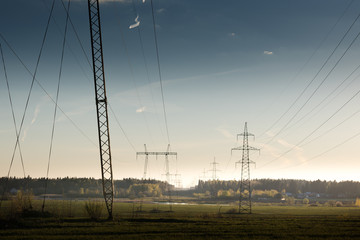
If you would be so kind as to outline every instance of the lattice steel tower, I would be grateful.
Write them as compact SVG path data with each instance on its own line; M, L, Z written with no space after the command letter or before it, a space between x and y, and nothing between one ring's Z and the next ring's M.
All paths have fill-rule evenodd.
M97 115L99 141L102 176L103 192L109 219L112 219L113 197L113 180L112 165L110 145L109 127L108 120L107 101L105 83L102 42L99 6L99 0L88 0L88 5L90 29L92 52L93 69L95 88Z
M242 150L242 160L237 162L236 163L236 164L241 163L241 175L240 186L239 209L239 213L246 213L251 214L252 210L251 201L251 191L250 168L250 164L255 162L250 160L249 155L250 150L260 151L259 149L252 147L248 145L248 136L254 136L253 134L249 133L248 132L247 128L247 124L245 121L244 133L240 134L237 135L237 139L239 136L243 136L243 146L238 147L236 148L232 148L231 151L236 150Z
M215 157L214 156L214 161L209 164L212 165L212 169L208 171L211 171L212 173L212 178L213 180L217 180L217 173L219 170L217 169L217 165L220 164L215 161Z

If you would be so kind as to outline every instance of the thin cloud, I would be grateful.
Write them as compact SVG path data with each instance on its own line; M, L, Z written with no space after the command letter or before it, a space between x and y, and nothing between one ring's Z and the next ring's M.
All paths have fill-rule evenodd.
M235 139L235 136L232 134L227 130L222 127L218 127L216 130L220 133L227 138L231 139Z
M273 52L272 51L268 51L266 50L262 53L265 55L273 55Z
M132 29L138 27L140 25L139 16L138 14L137 17L135 19L135 23L129 26L129 29Z
M228 36L233 37L237 36L236 35L236 33L232 32L233 33L229 33Z
M155 23L155 27L157 30L161 30L162 29L160 25L156 24Z
M297 150L298 151L302 151L303 149L293 144L289 143L286 141L282 139L278 139L277 142L283 146L287 148L293 148Z
M136 110L136 113L140 113L145 112L146 107L144 107L146 106L142 107Z
M31 124L34 124L36 121L40 111L40 105L38 104L35 109L32 121L31 120Z
M68 120L67 115L68 117L79 116L83 116L88 113L91 112L92 112L93 108L89 106L85 106L87 107L77 109L75 110L66 112L66 115L63 114L57 118L56 122L61 122L66 121Z
M275 158L280 156L279 151L279 150L271 145L267 144L264 144L261 149L263 149L260 151L264 151L263 150L271 155L271 156Z
M37 104L37 105L34 111L33 117L31 121L31 124L23 130L23 135L21 139L22 142L24 142L27 136L27 133L31 125L33 125L36 121L40 112L40 105L42 104Z
M165 8L161 8L155 11L158 13L162 13L166 11L166 9Z

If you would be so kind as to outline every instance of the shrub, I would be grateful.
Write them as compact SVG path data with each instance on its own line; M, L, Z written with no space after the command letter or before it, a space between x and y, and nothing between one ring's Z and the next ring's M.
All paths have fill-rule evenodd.
M288 197L286 197L286 203L289 205L294 205L295 203L295 198L290 196Z
M232 208L228 210L225 212L228 214L234 214L238 212L239 211L235 208Z
M10 206L8 210L7 217L8 220L16 220L20 218L20 217L24 215L24 212L28 212L32 210L33 193L32 195L32 193L28 191L24 192L23 190L19 190L16 195L17 196L12 197L10 202Z
M302 202L303 204L308 205L309 203L309 199L308 198L304 198Z
M355 206L360 207L360 198L356 198Z
M335 205L337 206L335 207L343 207L343 203L341 201L337 201Z
M336 205L336 201L334 200L330 200L326 202L326 206L333 207L337 206Z
M100 219L102 212L103 208L103 204L102 203L97 201L93 201L89 200L90 201L85 202L85 212L87 213L91 220L95 220L96 221Z

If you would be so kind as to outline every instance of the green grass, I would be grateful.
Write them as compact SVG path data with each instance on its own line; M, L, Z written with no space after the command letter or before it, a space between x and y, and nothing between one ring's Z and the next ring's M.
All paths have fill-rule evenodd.
M203 205L172 205L173 212L168 212L170 206L161 204L142 204L142 212L132 212L141 204L123 203L114 203L114 221L103 221L95 222L88 220L84 208L84 201L72 201L70 210L70 201L48 201L46 209L53 213L55 217L45 218L24 218L12 223L4 221L0 223L0 239L360 239L360 208L352 207L318 207L296 206L254 206L252 215L225 214L228 210L237 206ZM34 202L35 209L40 210L41 202ZM107 213L104 208L104 219ZM152 213L155 208L158 212ZM71 211L71 217L68 216Z

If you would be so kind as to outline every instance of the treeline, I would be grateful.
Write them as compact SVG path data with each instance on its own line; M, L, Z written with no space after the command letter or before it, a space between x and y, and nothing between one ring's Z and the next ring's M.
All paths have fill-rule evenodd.
M273 179L256 179L251 181L252 190L252 197L263 196L279 198L282 195L289 195L303 197L320 197L329 198L333 197L338 198L354 198L360 196L360 182L352 181L343 181L339 182L335 181L323 181L319 180L313 181L302 180L280 179L275 180ZM235 180L225 181L220 180L204 181L200 180L196 188L196 193L201 194L208 195L215 197L230 195L240 195L240 182Z
M360 197L360 182L350 181L323 181L319 180L313 181L281 179L256 179L251 181L252 191L251 193L253 198L269 198L280 199L286 196L292 196L296 198L353 198ZM91 178L66 178L47 179L47 194L54 194L59 197L74 198L102 197L102 180ZM161 181L150 179L141 179L126 178L126 179L114 181L114 189L115 197L126 198L161 197L168 194L169 190L167 184ZM197 186L193 189L185 191L178 191L176 194L180 196L194 196L200 198L229 198L240 195L240 182L235 180L226 181L220 180L213 180L209 181L199 181ZM10 178L8 179L4 177L0 179L0 195L5 190L7 194L16 194L16 190L30 190L35 196L39 196L45 193L46 178ZM174 187L170 184L170 190L173 191Z
M17 190L31 191L35 196L39 196L45 194L45 184L47 185L46 194L51 195L56 195L69 198L90 197L102 197L102 179L86 178L71 178L67 177L63 178L48 179L42 178L16 178L12 177L8 179L3 177L4 178L0 178L0 195L5 191L8 194L15 194ZM131 198L152 197L160 197L167 193L168 189L167 184L161 181L150 179L142 179L144 180L128 178L126 179L114 181L114 193L115 197Z

